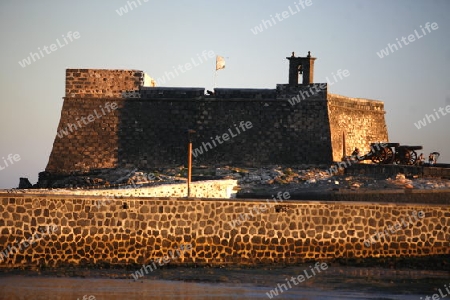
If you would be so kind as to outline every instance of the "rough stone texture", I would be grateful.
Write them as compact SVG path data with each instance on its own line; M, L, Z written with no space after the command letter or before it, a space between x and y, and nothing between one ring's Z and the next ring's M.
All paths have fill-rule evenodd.
M134 70L112 70L90 69L66 69L66 97L73 98L94 98L117 97L121 97L133 91L138 91L141 86L155 86L155 81L142 71Z
M407 189L399 189L397 190L365 190L347 191L343 190L330 193L329 197L324 197L321 199L337 201L359 201L376 202L399 203L424 203L446 205L450 205L450 189L436 190L435 189L429 190ZM292 197L296 197L294 193Z
M15 251L0 263L0 267L9 267L29 265L49 265L98 263L115 264L143 264L164 256L171 250L183 244L192 244L192 251L179 258L172 260L170 264L263 264L282 263L291 264L311 259L322 260L338 258L393 257L406 256L410 257L450 253L449 241L450 207L425 204L396 204L333 202L304 202L286 201L279 203L250 200L234 200L226 201L199 199L192 200L168 198L157 199L133 198L122 200L114 200L111 204L98 207L94 204L100 197L76 196L40 196L23 194L19 195L0 195L0 251L20 240L30 236L43 226L57 225L59 230L20 251ZM424 211L425 217L417 221L413 219L411 223L367 248L363 243L370 237L409 216L414 212ZM248 211L266 204L267 210L255 209L253 216ZM240 218L243 224L235 223L234 229L229 223ZM248 215L242 219L241 214Z
M187 128L196 130L193 141L194 149L231 130L236 134L236 127L242 121L251 122L253 127L222 143L206 151L195 159L195 164L260 166L270 164L326 164L340 160L342 153L342 130L347 132L347 149L358 147L365 151L370 143L388 139L382 102L350 98L327 94L327 84L290 85L277 85L277 89L217 89L215 96L204 96L204 89L194 88L162 88L142 86L144 73L140 71L122 71L112 70L109 78L108 70L68 70L68 86L56 138L46 171L55 174L69 174L73 172L88 172L93 169L124 167L151 168L185 164L187 159ZM85 86L69 83L78 82L73 78L84 75L99 79ZM292 105L289 100L302 94L301 102ZM119 106L114 110L105 110L107 103ZM94 116L88 124L81 123L80 119ZM68 135L61 134L61 130L68 130ZM311 95L311 88L318 90ZM104 86L99 83L106 79Z
M408 189L384 190L376 190L364 189L352 190L348 189L332 190L304 190L298 189L290 192L290 199L295 200L305 200L309 201L313 200L324 201L350 201L370 203L370 202L401 203L424 203L446 205L450 205L450 189L432 189L428 190ZM270 198L270 193L265 191L263 192L255 192L239 193L235 196L240 199L246 199L250 198L257 199L263 199ZM274 190L271 194L275 194Z
M108 113L104 114L100 110L108 104L119 103L108 98L66 98L63 105L60 122L58 128L58 133L54 140L53 149L50 156L47 171L55 173L68 174L74 171L81 170L87 171L93 169L114 168L118 163L118 152L119 146L118 125L120 121L118 110L112 110ZM80 122L81 126L77 124L81 117L95 116L96 111L101 117L95 117L95 121L87 124ZM60 132L65 129L69 134L65 135Z
M385 119L384 102L371 100L355 98L351 98L333 94L328 94L328 108L330 119L331 135L333 154L333 161L340 161L343 156L343 133L345 133L346 146L345 149L345 155L351 155L355 147L359 148L361 155L370 152L370 143L381 142L388 142L388 133Z

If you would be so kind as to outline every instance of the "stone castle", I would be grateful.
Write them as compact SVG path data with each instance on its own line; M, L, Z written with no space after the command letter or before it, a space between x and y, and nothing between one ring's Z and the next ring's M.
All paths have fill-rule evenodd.
M57 133L45 174L56 174L87 173L93 170L131 167L147 169L165 166L178 166L186 163L187 153L188 130L193 130L193 147L204 147L203 154L195 156L195 164L215 166L227 164L258 167L270 164L327 164L337 161L357 147L363 152L368 151L370 142L388 141L383 102L330 94L327 83L313 83L315 58L309 54L305 57L296 57L293 52L289 62L289 84L278 84L275 89L246 89L218 88L206 94L204 88L183 88L155 87L155 81L142 71L130 70L67 69L65 96ZM225 134L243 124L252 123L252 127L212 147L215 137ZM342 138L345 133L345 146Z
M379 263L394 258L429 256L442 268L448 267L450 212L447 197L432 190L417 194L413 189L363 192L343 191L333 194L333 201L296 201L285 190L282 198L267 200L245 199L213 199L212 194L201 194L196 198L166 195L130 194L128 190L111 192L124 197L106 197L111 190L69 191L44 189L13 193L0 190L0 268L67 266L149 265L188 245L190 250L171 258L170 264L188 266L267 265L348 259L351 263L367 258L380 258ZM289 59L289 83L277 85L276 89L216 89L206 95L204 88L173 88L155 87L155 82L141 71L70 69L66 71L66 93L57 134L45 173L60 175L121 167L148 168L185 164L189 131L195 148L210 144L219 136L223 138L223 142L203 148L207 151L196 157L197 164L225 164L261 166L267 164L327 164L338 160L355 147L368 152L370 143L388 140L383 102L328 94L327 83L313 83L314 64L315 58L292 55ZM224 187L208 182L210 186L224 193L227 184L223 181ZM198 189L206 192L205 183L199 183ZM179 188L182 195L186 194L181 186L171 185L173 189Z

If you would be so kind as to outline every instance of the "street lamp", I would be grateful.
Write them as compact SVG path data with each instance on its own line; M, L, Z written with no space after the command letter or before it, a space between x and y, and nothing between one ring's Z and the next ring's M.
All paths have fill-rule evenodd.
M190 186L192 175L192 135L196 133L196 131L191 129L189 129L187 130L188 136L188 165L187 184L187 197L189 198L191 195Z

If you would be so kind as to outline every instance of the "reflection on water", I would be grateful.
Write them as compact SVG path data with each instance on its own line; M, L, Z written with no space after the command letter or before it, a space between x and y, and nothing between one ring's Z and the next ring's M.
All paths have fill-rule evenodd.
M137 281L128 278L131 272L107 270L105 274L97 270L88 271L85 278L75 277L57 277L63 274L46 274L37 276L25 271L0 274L0 299L42 299L51 300L82 299L84 295L94 295L96 300L143 299L269 299L266 293L276 287L278 283L285 283L285 278L302 274L305 267L288 267L290 268L229 270L223 269L197 269L179 268L160 270ZM377 268L330 267L327 271L297 285L275 297L274 299L298 299L305 300L328 299L418 299L435 293L438 288L450 283L449 273L442 271L393 270Z

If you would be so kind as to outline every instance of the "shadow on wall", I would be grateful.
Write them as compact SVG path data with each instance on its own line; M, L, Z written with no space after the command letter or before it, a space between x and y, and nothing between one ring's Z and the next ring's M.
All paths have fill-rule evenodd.
M174 165L182 165L187 163L188 129L193 129L197 132L193 136L193 148L200 148L203 153L194 158L194 163L201 164L214 163L212 164L229 163L245 156L245 139L237 139L231 140L227 143L220 144L210 138L228 130L226 126L234 121L228 121L226 115L218 115L223 110L220 103L207 103L190 99L178 99L174 100L162 99L141 99L135 101L125 100L120 110L119 133L118 163L120 167L133 166L144 168L150 168ZM235 152L241 152L239 156L233 157Z
M172 101L157 101L137 99L136 100L128 99L123 101L119 114L118 147L118 167L152 168L164 166L178 166L186 163L187 159L187 146L188 140L187 133L187 129L193 126L194 119L189 116L189 112L179 107Z
M193 139L194 165L238 165L259 167L264 164L282 163L287 164L298 163L310 160L311 163L324 163L323 158L330 156L322 142L314 138L314 132L301 126L300 121L301 117L296 110L286 109L288 103L284 101L258 101L211 99L206 98L196 99L191 96L183 98L158 98L152 95L152 99L128 99L123 101L119 109L118 154L118 167L153 168L157 167L182 165L187 163L188 129L196 130ZM308 151L313 143L317 143L315 153ZM307 145L305 139L311 141Z

